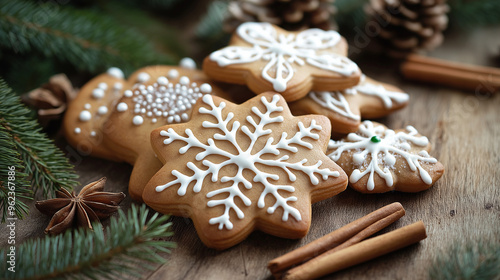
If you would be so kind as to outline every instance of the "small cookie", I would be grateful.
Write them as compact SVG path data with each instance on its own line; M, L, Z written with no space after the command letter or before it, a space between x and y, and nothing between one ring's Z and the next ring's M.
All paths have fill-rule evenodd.
M330 120L332 124L332 131L339 133L349 133L357 130L361 122L361 118L378 118L389 114L406 106L409 100L409 95L398 88L394 86L376 81L362 75L360 83L354 87L340 91L315 91L311 92L305 97L288 105L294 115L319 114L327 116Z
M330 197L344 190L347 184L347 175L325 154L330 134L330 124L325 116L292 116L284 99L279 94L268 92L255 97L241 105L236 105L216 96L206 95L195 106L191 120L187 123L166 125L151 132L151 143L158 157L165 165L148 183L143 194L144 202L159 212L191 217L200 238L207 246L219 249L228 248L242 241L255 229L286 238L301 238L308 232L311 220L311 204Z
M106 123L106 127L113 128L107 130L105 135L111 144L110 148L122 157L126 161L134 166L129 183L129 194L134 200L142 201L143 188L149 180L163 165L156 157L150 145L150 134L152 130L165 124L185 122L189 120L193 106L203 94L216 94L222 92L208 80L202 71L186 67L160 66L149 66L136 71L129 80L130 88L126 89L123 96L116 104ZM189 61L184 58L184 62Z
M354 86L359 82L360 71L356 64L347 58L347 42L336 31L330 30L310 29L299 32L289 32L268 23L255 23L251 22L240 24L232 38L229 46L213 53L204 60L203 69L208 76L216 80L230 83L245 84L255 93L259 94L266 91L275 91L281 93L288 102L300 99L312 90L340 90Z
M116 161L121 161L121 158L107 148L106 141L103 132L103 126L108 117L111 113L112 109L122 94L124 86L123 73L119 68L110 68L107 72L96 77L87 83L80 91L77 96L69 105L63 121L63 128L67 141L81 153Z
M349 176L350 186L361 193L381 193L395 190L405 192L419 192L429 188L444 174L444 168L442 164L428 154L431 148L427 137L421 136L415 128L411 126L396 131L389 129L381 124L365 120L359 127L357 132L349 134L346 138L339 141L330 140L327 155L344 169Z

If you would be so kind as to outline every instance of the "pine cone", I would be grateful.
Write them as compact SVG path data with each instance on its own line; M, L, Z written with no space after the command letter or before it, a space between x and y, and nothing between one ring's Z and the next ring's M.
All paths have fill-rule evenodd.
M331 16L335 13L335 8L332 4L334 0L236 0L229 3L228 10L228 16L225 21L224 26L225 31L231 33L242 23L247 22L268 22L274 24L291 31L308 29L309 28L319 28L325 30L335 30L337 27Z
M446 4L446 0L371 0L368 9L368 13L372 15L374 21L379 27L379 37L389 55L396 57L403 57L413 52L432 49L440 45L443 40L443 36L442 31L446 29L448 22L447 13L450 7Z

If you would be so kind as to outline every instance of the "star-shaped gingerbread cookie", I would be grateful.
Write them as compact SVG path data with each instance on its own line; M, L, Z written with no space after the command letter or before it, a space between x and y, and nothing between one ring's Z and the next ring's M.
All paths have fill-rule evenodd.
M363 75L362 76L359 84L351 88L340 91L312 91L305 97L289 104L291 110L294 115L319 114L327 116L330 120L332 124L332 131L338 133L346 133L355 132L361 123L361 119L365 118L369 119L383 117L397 110L404 108L408 103L409 99L409 95L397 87L384 83L378 82Z
M154 130L151 134L151 143L158 157L165 165L148 183L143 194L144 202L159 212L191 217L200 239L208 246L219 249L228 248L244 240L255 229L286 238L301 238L308 232L311 221L311 203L328 198L344 190L347 184L347 176L325 153L330 135L330 123L325 116L292 116L283 97L276 93L268 92L255 97L239 106L216 96L204 95L194 108L191 120L185 123L167 125Z
M411 126L396 131L389 129L381 124L369 121L364 121L355 133L351 133L345 138L339 141L330 141L327 153L329 157L340 165L349 176L350 186L361 193L381 193L395 190L405 192L419 192L429 188L444 174L444 168L442 164L428 154L431 148L427 137L421 136L415 128Z
M203 69L208 76L219 81L238 84L246 84L254 93L259 94L266 91L272 91L279 92L288 102L300 99L312 90L340 90L354 86L358 83L360 76L360 71L356 64L347 58L347 42L336 31L330 30L310 29L299 32L288 32L278 27L268 23L257 23L252 22L240 24L232 38L229 46L212 53L204 60Z

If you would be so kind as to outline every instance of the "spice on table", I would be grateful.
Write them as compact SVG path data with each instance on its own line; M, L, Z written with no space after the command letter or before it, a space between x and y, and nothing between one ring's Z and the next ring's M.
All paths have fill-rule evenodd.
M304 246L275 259L269 262L268 268L276 278L279 278L283 272L294 266L306 261L316 256L323 257L350 246L359 242L386 227L405 215L405 211L403 207L400 203L396 202L379 209L328 234Z
M425 227L422 221L418 222L376 237L371 238L323 257L324 256L317 257L302 265L294 268L288 271L283 275L283 279L287 280L310 279L314 279L370 260L416 243L426 238L426 232Z
M500 68L471 65L443 60L419 55L410 55L402 65L401 70L404 77L408 79L423 82L427 82L456 88L464 90L471 90L477 92L488 92L493 93L500 90Z
M92 229L92 222L99 221L108 217L119 209L118 204L126 197L123 192L117 193L107 192L103 192L106 181L105 176L99 180L91 183L82 188L79 194L71 193L62 187L56 194L56 198L42 201L37 201L35 205L39 211L47 215L53 216L49 224L45 230L46 234L56 235L75 225L86 227Z

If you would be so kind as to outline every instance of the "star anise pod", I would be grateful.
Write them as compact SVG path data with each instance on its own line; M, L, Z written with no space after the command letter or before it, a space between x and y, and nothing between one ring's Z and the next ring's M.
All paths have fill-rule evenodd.
M44 127L46 127L50 124L52 120L59 120L67 109L67 104L75 98L79 89L75 89L70 81L65 74L58 74L51 77L48 82L33 90L26 94L22 98L23 102L27 104L31 107L37 110L38 119L40 124Z
M56 198L42 201L37 201L35 204L38 210L47 215L53 216L44 232L53 235L58 234L75 225L86 227L92 229L92 222L99 221L108 217L113 213L117 211L119 207L118 204L126 197L123 192L117 193L103 192L104 186L106 182L106 178L104 177L99 180L91 183L82 188L79 194L71 193L63 188L56 192Z

